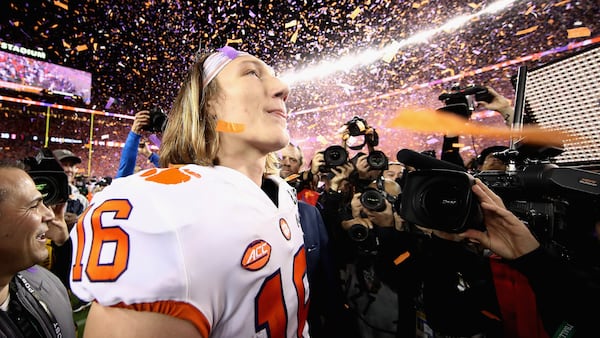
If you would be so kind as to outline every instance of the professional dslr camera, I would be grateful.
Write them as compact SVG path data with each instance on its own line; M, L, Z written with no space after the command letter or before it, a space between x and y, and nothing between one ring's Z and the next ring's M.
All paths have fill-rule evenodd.
M350 136L364 136L364 140L362 144L348 147L353 150L361 150L366 144L369 150L367 160L370 168L374 170L384 170L388 168L388 160L386 155L382 152L378 150L374 150L374 147L378 145L379 141L379 137L374 127L369 127L366 120L355 115L351 120L345 123L346 132L343 137L344 145ZM326 148L323 154L325 163L318 169L324 173L329 172L331 168L342 165L348 161L349 154L345 147L336 145ZM349 161L355 162L360 153Z
M393 207L396 203L396 198L385 191L384 180L383 176L379 176L376 181L376 187L369 187L365 188L361 194L360 199L361 203L366 209L378 212L384 211L386 208L386 201L388 201Z
M143 130L151 132L163 132L166 126L168 119L167 115L163 111L160 107L155 106L150 110L149 119L149 123L142 128Z
M62 167L53 155L52 151L47 148L42 148L36 156L26 158L22 161L26 165L28 174L32 177L37 189L41 192L44 197L44 203L49 206L66 202L70 194L70 188L67 176Z
M469 118L475 109L475 103L479 101L491 102L495 97L490 93L486 87L475 85L471 85L461 88L459 84L455 84L449 92L445 92L440 95L438 99L446 105L438 110L450 112L466 118Z

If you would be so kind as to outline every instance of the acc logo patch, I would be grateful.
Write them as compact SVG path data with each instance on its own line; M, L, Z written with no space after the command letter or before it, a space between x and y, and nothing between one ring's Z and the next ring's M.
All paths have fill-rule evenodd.
M241 266L245 269L251 271L256 271L264 267L268 262L270 258L271 252L271 245L263 240L256 240L249 244L244 253L241 262Z
M291 231L289 226L286 220L282 218L279 221L279 225L282 235L287 239L285 240L290 240L291 238Z

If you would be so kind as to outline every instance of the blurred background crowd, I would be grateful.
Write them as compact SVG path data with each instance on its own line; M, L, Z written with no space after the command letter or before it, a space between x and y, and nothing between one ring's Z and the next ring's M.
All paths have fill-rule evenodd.
M0 139L0 157L21 157L33 155L48 136L50 148L69 148L82 157L81 174L92 176L115 176L121 149L133 120L117 116L132 116L139 110L157 106L168 111L181 81L197 50L218 48L227 44L257 55L290 80L292 93L288 101L290 131L293 143L301 147L306 158L312 158L314 153L341 142L339 128L354 116L364 117L379 133L381 150L392 159L401 148L441 151L443 134L415 132L387 125L400 108L415 106L435 109L444 105L437 97L456 83L489 85L511 100L515 97L511 80L520 65L535 67L576 51L575 45L599 35L600 4L595 0L511 1L462 1L440 0L391 1L375 0L351 1L157 1L122 1L106 0L80 1L9 0L1 2L0 40L32 49L41 48L47 53L46 61L90 72L93 77L91 97L87 102L65 102L70 105L113 114L101 115L0 101L0 132L6 135ZM461 154L466 163L489 145L509 142L502 140L461 135ZM492 111L478 110L470 117L486 125L503 126L503 117ZM48 100L27 94L2 91L2 95L19 96L39 101ZM464 23L453 25L460 17L469 17ZM152 166L139 158L141 167ZM345 67L342 58L354 62ZM370 55L385 50L376 57Z

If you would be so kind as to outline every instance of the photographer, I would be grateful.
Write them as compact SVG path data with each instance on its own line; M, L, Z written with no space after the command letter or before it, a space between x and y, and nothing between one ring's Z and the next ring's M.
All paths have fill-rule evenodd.
M121 155L118 172L115 177L116 178L127 176L134 173L138 151L148 159L155 167L159 167L159 156L151 151L146 143L141 141L142 135L150 123L150 111L146 110L143 110L136 113L133 124L125 142Z
M511 104L511 101L497 92L492 88L488 86L469 86L462 88L456 84L451 91L442 93L439 98L446 105L438 110L454 114L468 119L477 108L482 108L495 111L501 114L507 127L512 127L514 116L514 110ZM441 156L442 160L464 167L464 163L460 154L459 141L459 135L444 135Z
M595 322L600 312L596 309L600 296L600 285L596 277L558 256L540 244L529 228L511 212L507 210L502 199L478 179L472 189L478 199L483 213L485 229L481 230L470 228L461 233L453 234L433 229L432 245L428 247L438 253L436 257L438 270L433 273L439 282L445 264L460 265L457 260L470 261L469 272L461 272L462 285L465 289L460 297L476 308L485 309L489 319L488 324L483 324L483 320L479 319L478 325L489 334L504 336L535 337L557 336L566 337L591 337L597 331ZM475 255L467 253L474 243L478 249L489 249L492 254L487 264ZM435 319L434 329L446 326L440 321L451 319L450 313L446 307L443 317ZM435 296L445 297L441 292L430 286L424 290L427 303L427 292L432 291L435 295L429 295L429 300L436 302ZM484 285L486 278L486 265L490 275L494 275L493 284ZM440 238L452 241L456 244L438 242ZM465 320L466 314L462 311L458 320ZM450 325L446 330L457 329L456 325ZM543 328L538 326L540 314ZM457 303L446 297L445 302ZM451 258L440 262L444 256ZM494 259L495 254L503 260ZM498 321L495 330L493 321ZM480 269L472 268L479 264ZM460 250L461 242L464 250ZM475 323L472 319L467 323Z
M5 337L65 337L70 338L76 336L69 297L63 284L55 275L39 265L47 258L46 238L61 244L68 238L67 224L64 219L66 203L57 204L50 208L45 205L43 196L37 188L33 180L24 169L23 165L13 163L3 162L0 166L0 254L2 258L0 265L0 334Z
M578 337L589 337L597 333L597 326L596 321L600 314L598 307L600 303L600 286L598 280L542 247L527 226L512 213L506 209L501 198L478 179L472 190L479 199L484 215L486 231L468 230L458 236L478 243L505 259L516 269L526 276L535 294L538 306L545 328L549 335L566 337L573 333Z
M289 184L296 189L298 200L303 201L313 206L315 206L318 200L319 194L316 190L318 169L315 169L314 175L312 172L312 168L303 172L299 172L304 162L304 159L301 148L297 145L290 143L281 150L280 171L280 175Z
M345 231L353 256L343 271L346 278L346 291L349 304L360 318L362 337L416 337L415 322L415 300L418 294L421 273L418 252L419 238L412 233L404 231L402 220L394 209L401 187L394 180L379 178L359 192L355 193L345 211L341 227Z

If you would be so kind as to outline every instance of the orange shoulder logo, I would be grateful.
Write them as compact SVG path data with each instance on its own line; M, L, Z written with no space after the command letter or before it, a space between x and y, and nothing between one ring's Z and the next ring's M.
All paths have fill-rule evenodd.
M168 168L162 169L152 168L140 174L143 178L144 176L147 181L163 184L175 184L184 183L188 181L193 177L200 178L200 175L197 173L187 169L172 168Z
M270 258L271 252L271 245L263 240L256 240L249 244L244 253L242 259L241 264L244 269L251 271L256 271L264 267L268 262Z

